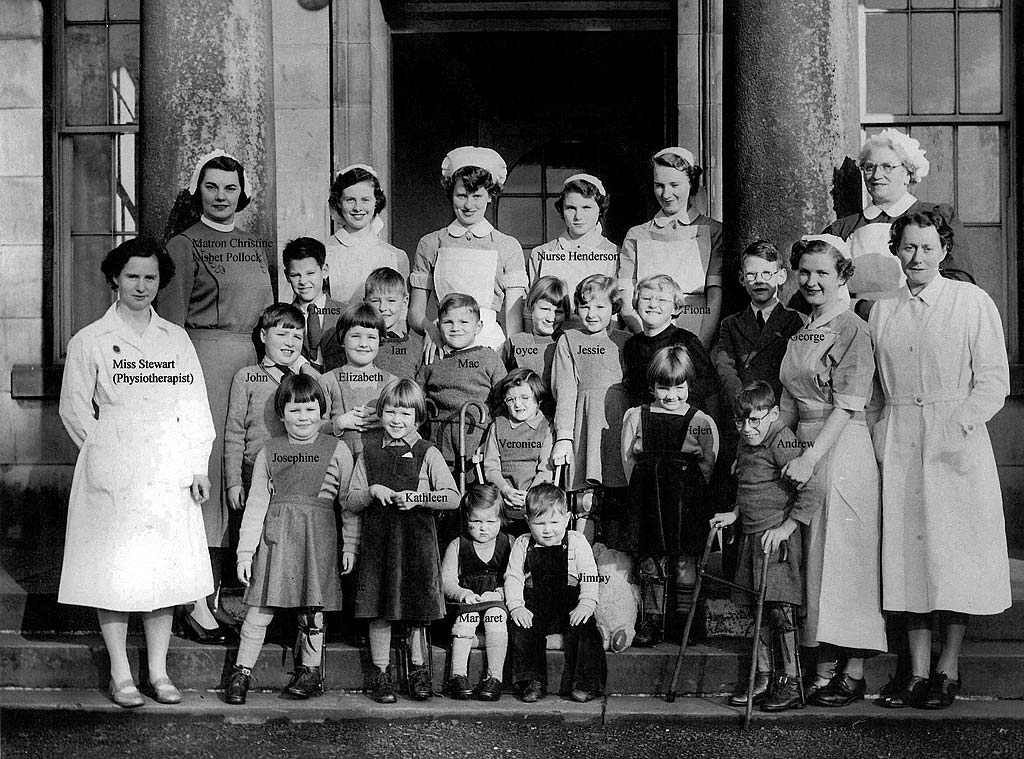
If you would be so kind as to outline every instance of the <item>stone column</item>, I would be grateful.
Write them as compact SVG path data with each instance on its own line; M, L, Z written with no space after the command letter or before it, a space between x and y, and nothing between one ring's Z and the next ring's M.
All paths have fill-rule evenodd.
M725 43L727 52L727 104L724 185L724 209L728 249L734 258L750 241L763 236L775 241L787 260L791 243L805 233L818 232L832 219L856 211L860 205L860 180L853 162L859 148L858 62L856 0L732 0L726 3Z
M272 23L270 0L192 0L182 3L163 0L142 3L142 85L140 162L141 168L140 206L142 232L160 237L177 192L186 185L198 157L218 147L237 157L246 168L247 190L253 202L241 213L238 224L268 240L275 240L276 217Z

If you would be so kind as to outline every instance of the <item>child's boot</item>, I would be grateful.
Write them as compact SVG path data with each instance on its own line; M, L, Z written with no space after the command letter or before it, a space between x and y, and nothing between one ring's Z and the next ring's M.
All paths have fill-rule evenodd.
M642 620L637 628L636 634L634 638L633 645L637 647L652 647L658 645L661 641L663 625L663 617L659 614L644 614Z
M395 693L394 683L390 673L390 668L386 670L382 670L374 666L370 679L369 688L369 694L372 700L378 703L386 704L395 703L397 700Z
M767 672L757 671L755 678L752 702L755 706L765 703L771 696L770 687L770 674ZM728 705L736 707L742 707L746 705L747 701L747 688L745 684L738 688L727 700Z
M324 691L321 667L299 666L293 674L292 679L286 687L284 692L296 698L303 699L322 695Z
M225 699L228 704L237 705L241 705L246 703L247 695L251 680L251 668L235 665L229 677L225 691Z
M800 693L801 685L798 676L782 676L772 690L771 696L761 704L761 710L767 712L779 712L792 709L802 709L805 705Z
M482 677L475 690L476 699L483 701L494 702L500 700L502 692L502 682L496 678L490 677Z

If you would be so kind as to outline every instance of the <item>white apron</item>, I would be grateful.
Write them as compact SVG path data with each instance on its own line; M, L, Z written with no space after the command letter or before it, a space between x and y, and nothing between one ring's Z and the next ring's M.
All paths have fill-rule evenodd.
M699 336L703 322L709 311L705 291L706 275L711 255L711 230L709 225L678 226L674 232L677 237L670 241L665 241L642 238L637 241L637 283L646 277L658 274L668 274L679 284L683 294L683 308L675 324Z
M438 251L433 273L434 289L439 304L450 293L462 293L472 296L480 305L482 328L474 344L487 346L497 351L505 341L505 335L497 320L497 312L490 307L494 299L494 283L498 274L499 252L494 249L455 247L442 247Z
M847 284L848 290L858 298L870 300L877 300L903 286L906 280L898 257L892 254L888 246L891 224L881 223L872 223L856 229L851 235L848 241L855 268L854 274Z

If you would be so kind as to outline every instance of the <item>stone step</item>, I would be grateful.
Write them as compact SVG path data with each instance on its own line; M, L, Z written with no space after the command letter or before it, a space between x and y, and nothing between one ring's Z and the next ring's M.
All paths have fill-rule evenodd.
M108 660L99 635L26 636L8 633L0 635L0 687L28 688L81 689L104 687L109 677ZM1024 698L1024 642L968 642L963 649L961 668L965 696L996 698ZM713 696L730 692L738 682L745 680L750 650L743 640L718 638L688 649L684 660L678 693ZM665 644L653 649L632 649L620 654L608 654L608 693L625 695L661 695L667 690L678 648ZM234 646L205 646L172 637L168 660L169 675L183 689L203 691L220 688L234 661ZM364 673L370 666L366 650L339 641L328 644L328 678L332 690L361 690L364 686ZM283 646L267 644L255 670L255 689L281 690L292 667L290 651ZM894 657L888 653L867 661L868 692L876 692L887 680L894 666ZM134 672L139 673L139 660L146 661L142 636L129 635L129 654ZM561 651L549 651L549 681L554 688L559 681L563 660ZM435 687L440 691L443 677L445 649L433 647ZM482 651L473 651L470 675L475 682L482 665Z

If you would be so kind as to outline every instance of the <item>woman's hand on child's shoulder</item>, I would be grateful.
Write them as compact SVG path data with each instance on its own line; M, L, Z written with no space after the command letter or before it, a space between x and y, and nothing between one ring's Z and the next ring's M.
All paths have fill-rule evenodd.
M533 613L525 607L520 607L510 613L511 618L520 628L528 629L532 627Z

